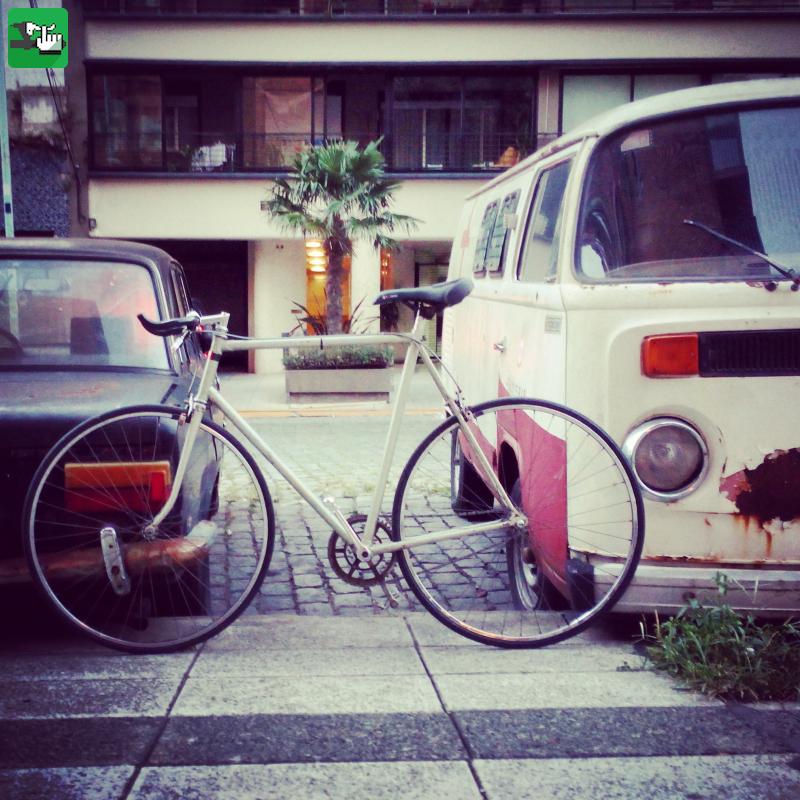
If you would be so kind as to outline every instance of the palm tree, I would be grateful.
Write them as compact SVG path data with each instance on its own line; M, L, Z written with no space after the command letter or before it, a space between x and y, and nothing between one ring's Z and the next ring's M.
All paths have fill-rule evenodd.
M279 178L275 182L267 206L267 212L287 229L322 240L328 259L326 282L326 328L331 333L341 333L343 321L342 290L344 278L344 258L352 253L354 240L370 240L376 248L395 249L398 243L391 235L397 230L410 231L418 220L391 211L392 196L399 182L387 180L384 170L385 160L379 149L380 139L361 148L356 141L337 141L307 148L296 155L291 166L292 176L288 179Z

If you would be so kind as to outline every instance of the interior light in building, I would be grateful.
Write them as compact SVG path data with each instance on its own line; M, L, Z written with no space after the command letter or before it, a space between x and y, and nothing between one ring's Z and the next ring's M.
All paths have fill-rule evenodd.
M321 241L309 239L305 241L306 255L306 268L309 272L318 273L322 273L326 271L328 264L328 259Z

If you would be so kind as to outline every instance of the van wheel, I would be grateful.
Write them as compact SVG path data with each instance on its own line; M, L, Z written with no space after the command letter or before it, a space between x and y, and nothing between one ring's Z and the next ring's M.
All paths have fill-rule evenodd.
M507 564L512 600L515 608L519 610L562 610L569 607L565 600L538 567L529 539L528 532L515 530L511 533L506 549ZM521 487L517 479L509 496L516 506L521 506Z
M456 426L452 434L450 474L450 481L451 507L458 516L475 521L489 520L496 516L493 510L494 498L492 492L485 484L475 469L466 458L461 447L459 439L459 430Z

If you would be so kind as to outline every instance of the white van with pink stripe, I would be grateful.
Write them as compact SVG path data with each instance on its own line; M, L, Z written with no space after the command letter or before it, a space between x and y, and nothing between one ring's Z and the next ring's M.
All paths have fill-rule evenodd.
M476 286L470 297L444 314L443 357L473 403L505 394L552 400L580 411L608 431L629 458L645 497L646 537L636 577L615 609L675 611L690 598L713 598L719 572L729 577L729 602L771 616L800 611L800 425L796 417L800 381L800 79L778 79L716 85L670 93L626 105L583 124L491 181L467 199L453 247L448 279L472 275ZM527 565L532 593L553 590L570 597L563 566L568 542L537 543L533 535ZM523 451L507 432L498 432L497 450L505 444L505 460Z

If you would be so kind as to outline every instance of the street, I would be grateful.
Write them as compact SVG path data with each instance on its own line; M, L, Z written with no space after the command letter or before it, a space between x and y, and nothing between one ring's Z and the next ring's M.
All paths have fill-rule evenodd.
M271 566L259 596L246 613L294 612L304 614L348 616L392 612L387 596L380 586L360 587L348 584L334 574L328 563L327 550L331 530L273 469L266 467L267 483L275 505L277 528L275 550ZM252 425L290 468L320 495L333 497L345 516L368 512L380 465L389 418L385 413L367 409L363 412L340 413L335 416L263 416L249 419ZM402 467L419 442L441 419L434 411L407 414L399 438L388 489L381 508L390 517L394 490ZM401 610L418 610L419 604L397 579L389 584Z

